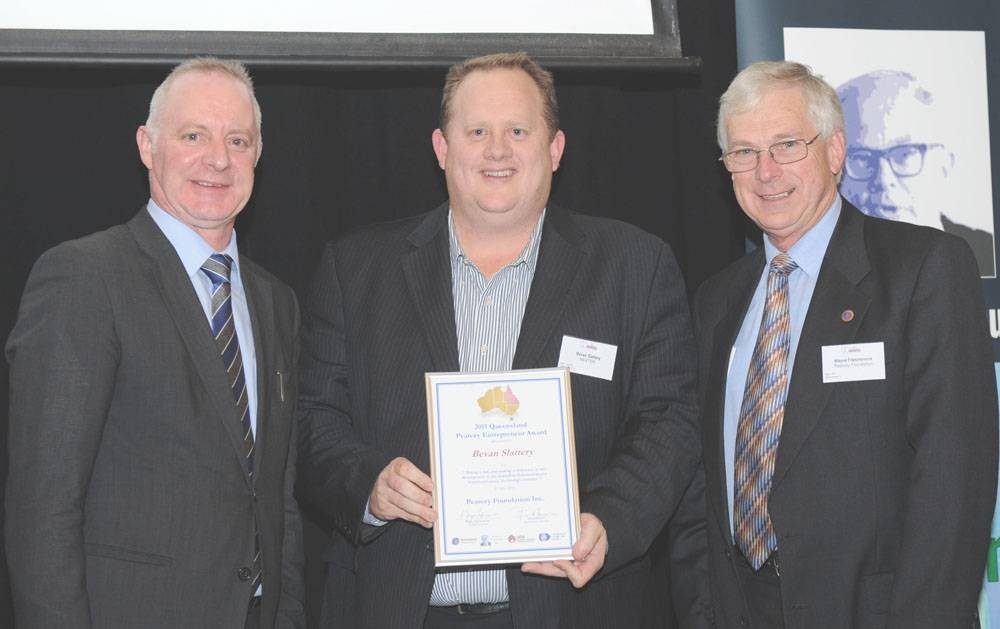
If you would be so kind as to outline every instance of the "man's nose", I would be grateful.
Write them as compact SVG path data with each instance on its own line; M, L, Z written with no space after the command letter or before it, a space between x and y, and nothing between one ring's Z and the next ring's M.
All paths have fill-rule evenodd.
M897 176L893 171L886 157L883 156L876 160L873 166L875 170L868 182L868 191L874 193L893 190L898 187L899 182Z
M768 150L762 150L758 155L758 162L755 170L756 176L760 181L769 181L781 175L781 165L775 161Z
M204 156L204 161L216 170L223 170L229 165L230 161L229 146L224 138L215 140L210 141Z
M503 133L491 133L487 140L485 150L486 157L490 159L502 159L508 157L511 153L511 146L509 138Z

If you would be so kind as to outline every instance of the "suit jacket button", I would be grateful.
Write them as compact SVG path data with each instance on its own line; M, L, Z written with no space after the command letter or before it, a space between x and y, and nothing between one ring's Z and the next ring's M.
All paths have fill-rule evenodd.
M246 581L250 580L251 576L251 570L247 567L242 567L238 569L237 577L242 581Z

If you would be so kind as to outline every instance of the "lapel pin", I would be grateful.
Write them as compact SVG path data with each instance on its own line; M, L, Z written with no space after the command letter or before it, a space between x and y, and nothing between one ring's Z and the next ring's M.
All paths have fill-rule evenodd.
M845 309L841 314L841 320L846 323L850 322L854 319L855 315L854 311L850 309Z

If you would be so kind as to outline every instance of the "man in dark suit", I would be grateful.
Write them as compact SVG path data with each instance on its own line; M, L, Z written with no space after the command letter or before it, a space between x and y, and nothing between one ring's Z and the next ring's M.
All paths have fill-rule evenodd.
M6 352L11 365L10 468L7 490L6 537L16 619L18 627L222 628L302 626L301 524L294 499L294 366L297 360L298 309L291 289L238 253L233 223L251 194L254 168L261 151L260 114L247 71L239 64L205 57L178 65L153 95L148 122L137 131L138 152L149 173L151 201L127 224L60 245L44 254L31 272Z
M716 623L722 627L974 627L985 560L997 473L997 404L989 340L975 259L964 241L934 229L867 217L837 195L837 181L845 154L843 115L835 91L803 65L789 62L760 62L740 72L720 101L719 141L740 207L765 232L764 246L707 281L698 291L694 308L699 364L708 519L709 563Z
M647 547L674 509L694 475L700 449L696 433L694 353L682 280L671 252L661 240L620 222L578 215L548 204L552 174L558 167L564 146L551 75L522 53L483 56L452 67L445 84L440 128L433 132L433 147L447 180L449 203L421 216L370 228L327 247L304 319L300 425L299 497L325 518L333 538L326 552L327 578L323 626L332 627L591 627L641 627L652 598ZM431 503L424 373L555 367L568 336L614 345L618 355L604 357L600 376L571 375L583 529L570 561L435 571L431 527L437 516Z

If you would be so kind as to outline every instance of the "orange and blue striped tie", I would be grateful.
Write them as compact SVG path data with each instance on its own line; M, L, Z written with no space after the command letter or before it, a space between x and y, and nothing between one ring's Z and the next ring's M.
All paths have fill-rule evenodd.
M790 344L790 321L788 303L788 276L797 266L786 253L781 253L772 260L768 274L766 299L760 329L752 355L739 417L735 447L734 492L734 540L754 570L759 570L776 548L777 541L768 509L768 501L776 454L781 433L788 382L787 364Z

